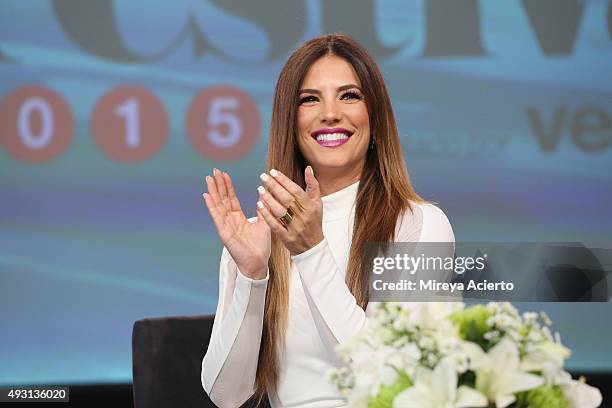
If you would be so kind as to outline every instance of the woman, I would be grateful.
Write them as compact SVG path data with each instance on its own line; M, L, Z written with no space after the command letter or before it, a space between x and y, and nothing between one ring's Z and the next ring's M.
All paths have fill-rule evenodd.
M225 247L221 256L219 300L209 347L202 365L202 384L212 400L221 407L238 407L252 395L262 399L266 392L272 406L319 407L346 406L346 401L325 378L325 372L341 363L334 356L334 346L344 342L365 325L368 300L368 270L363 259L366 242L417 241L455 242L452 229L444 213L418 196L409 182L388 93L377 65L364 48L345 35L331 34L308 41L293 53L280 73L275 92L269 142L267 173L262 174L256 220L247 220L241 210L228 174L215 169L213 175L206 178L208 192L204 194L204 200Z

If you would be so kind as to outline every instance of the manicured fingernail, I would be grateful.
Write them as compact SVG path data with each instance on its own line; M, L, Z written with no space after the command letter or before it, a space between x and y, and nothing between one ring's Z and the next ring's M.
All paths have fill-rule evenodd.
M263 203L260 201L257 202L257 207L261 209L265 208L264 207Z
M260 194L265 194L266 192L267 191L263 188L265 187L259 186L257 189Z
M266 180L267 182L268 176L268 175L264 173L263 173L261 174L260 175L260 179L265 182Z
M311 166L307 166L307 170L311 173L310 174L314 176L314 174L313 170Z
M213 173L215 176L218 175L219 171L218 169L214 168L213 169Z
M207 175L206 177L206 181L211 181L212 179L210 175Z
M271 176L276 177L278 175L278 171L274 170L276 169L271 169L269 173L270 173Z

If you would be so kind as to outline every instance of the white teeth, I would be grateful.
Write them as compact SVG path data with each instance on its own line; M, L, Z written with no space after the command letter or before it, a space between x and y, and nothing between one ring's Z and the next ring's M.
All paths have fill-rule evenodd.
M347 134L341 133L335 133L331 134L321 134L317 135L316 140L319 141L331 141L347 139L349 137Z

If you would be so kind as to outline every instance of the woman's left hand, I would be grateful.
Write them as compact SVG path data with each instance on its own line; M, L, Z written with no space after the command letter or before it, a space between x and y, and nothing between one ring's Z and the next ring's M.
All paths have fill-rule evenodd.
M312 169L309 165L305 171L306 191L280 172L276 170L271 170L269 175L264 173L260 177L264 184L258 188L260 200L257 204L264 219L271 229L282 241L293 256L306 251L321 242L324 238L322 228L322 203L318 182L314 176ZM282 223L280 218L287 214L288 207L293 214L289 222Z

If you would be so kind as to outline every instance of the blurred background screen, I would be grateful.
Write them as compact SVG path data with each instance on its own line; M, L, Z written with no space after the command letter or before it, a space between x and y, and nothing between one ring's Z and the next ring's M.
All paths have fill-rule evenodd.
M226 1L3 0L0 4L0 248L0 384L130 382L132 322L143 317L215 313L218 290L218 267L221 245L201 199L204 178L216 166L232 174L241 203L250 216L254 215L259 173L264 170L272 98L276 78L289 53L302 42L320 34L339 31L353 36L375 55L389 88L412 183L424 198L437 202L450 218L457 240L503 242L580 242L598 248L612 248L612 7L609 1L352 1ZM524 305L547 311L573 354L567 368L593 371L612 370L610 307L609 303L555 304Z

